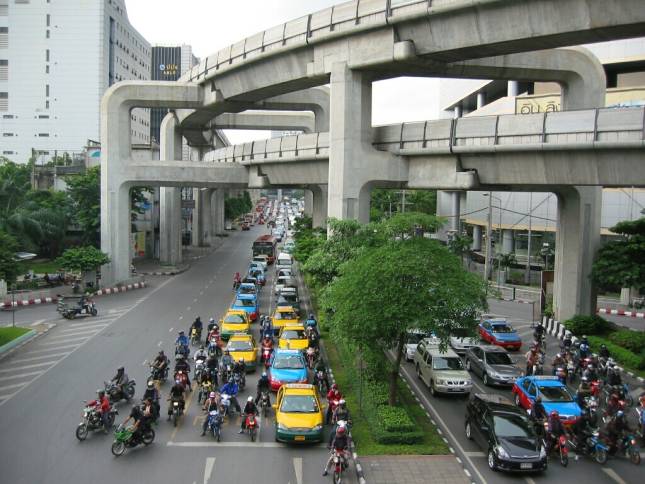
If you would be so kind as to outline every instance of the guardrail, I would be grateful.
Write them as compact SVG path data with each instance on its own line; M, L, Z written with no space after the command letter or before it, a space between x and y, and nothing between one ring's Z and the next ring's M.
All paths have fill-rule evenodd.
M277 50L284 50L302 46L329 38L343 32L364 30L411 18L427 15L432 10L438 11L445 7L457 6L461 3L466 7L471 6L472 2L461 0L353 0L289 21L246 38L223 49L206 58L186 74L181 80L196 81L203 80L215 72L224 70L247 59Z
M626 108L605 108L574 111L475 117L407 123L374 127L374 145L377 149L406 155L474 151L570 149L629 147L645 147L645 107L630 107ZM246 143L210 151L204 161L233 162L244 164L298 159L323 159L329 156L329 133L311 133Z

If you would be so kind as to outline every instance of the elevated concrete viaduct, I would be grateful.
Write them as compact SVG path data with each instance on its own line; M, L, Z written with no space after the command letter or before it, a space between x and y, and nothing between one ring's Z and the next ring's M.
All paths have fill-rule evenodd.
M373 186L403 186L453 189L532 189L538 186L557 193L560 201L555 312L561 318L594 309L587 274L597 241L600 186L641 185L643 177L643 110L588 110L604 103L604 74L596 61L582 50L526 51L638 36L645 30L645 11L640 0L521 0L446 0L395 2L388 0L355 0L323 10L257 34L211 55L182 78L175 90L158 90L159 83L132 82L109 90L103 102L102 125L103 156L102 245L114 260L104 271L104 281L127 278L127 191L142 180L162 185L162 233L176 233L173 223L180 206L175 185L203 186L205 190L196 203L207 212L215 194L223 198L221 186L301 186L312 190L312 211L316 223L322 223L324 215L365 220L369 217L369 193ZM454 120L371 127L371 82L404 75L472 77L558 81L563 86L564 108L575 111L545 115ZM225 126L258 126L249 109L311 111L314 116L312 133L310 116L303 135L218 149L213 130ZM156 166L131 164L127 148L130 108L154 106L175 108L175 114L162 132L162 162ZM204 161L185 163L176 155L183 136ZM172 260L178 237L165 235L165 260ZM199 233L207 234L218 221L199 216ZM276 115L270 123L280 124ZM320 86L330 83L332 90Z

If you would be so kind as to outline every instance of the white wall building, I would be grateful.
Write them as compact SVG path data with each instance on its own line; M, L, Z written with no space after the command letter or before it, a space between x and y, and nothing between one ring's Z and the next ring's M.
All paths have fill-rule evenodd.
M0 155L16 162L27 162L35 149L38 159L48 159L56 153L80 151L89 140L100 140L100 99L110 85L121 80L150 79L151 46L129 23L124 0L0 0ZM149 144L149 110L137 109L132 112L132 143Z

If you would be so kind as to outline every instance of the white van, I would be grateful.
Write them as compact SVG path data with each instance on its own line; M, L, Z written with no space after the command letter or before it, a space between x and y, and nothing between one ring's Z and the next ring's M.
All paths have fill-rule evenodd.
M283 252L281 252L278 257L276 262L276 266L277 270L279 270L283 268L291 269L292 268L293 260L290 254Z

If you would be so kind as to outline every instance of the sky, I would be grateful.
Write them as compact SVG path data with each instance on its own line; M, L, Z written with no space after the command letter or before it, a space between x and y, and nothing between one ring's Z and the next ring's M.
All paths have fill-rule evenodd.
M203 58L226 46L261 31L341 2L337 0L125 0L130 23L153 45L192 45L195 56ZM422 78L401 78L376 82L373 87L373 114L372 121L374 125L389 124L406 121L416 121L436 118L438 114L438 80ZM226 130L226 134L233 144L268 137L268 132Z

